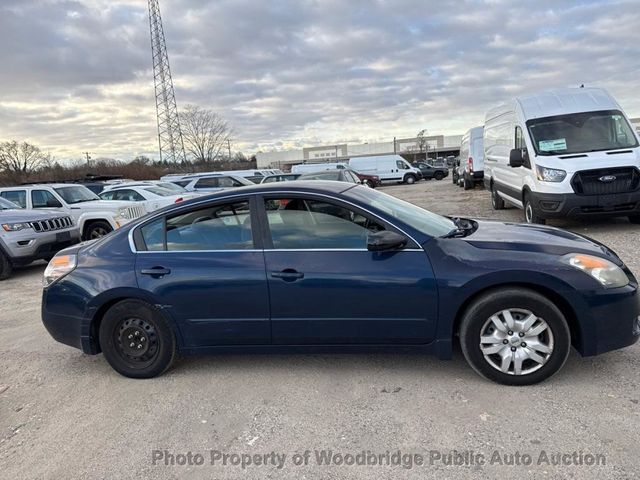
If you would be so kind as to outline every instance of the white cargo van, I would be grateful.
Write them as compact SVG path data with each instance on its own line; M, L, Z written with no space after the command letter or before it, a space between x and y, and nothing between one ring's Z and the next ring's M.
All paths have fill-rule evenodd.
M348 168L348 165L345 163L311 163L307 164L300 164L292 166L291 173L297 174L301 174L312 173L329 170L341 169Z
M546 219L597 215L616 216L627 216L632 223L640 223L640 151L638 135L631 126L628 118L611 95L601 88L577 88L550 91L519 97L487 113L484 129L485 166L484 183L491 192L493 209L503 209L506 202L523 209L527 223L544 223Z
M483 126L470 129L463 135L460 152L460 164L462 172L462 184L466 190L476 187L474 186L483 181L484 169Z
M381 156L372 156L351 158L348 165L354 170L359 173L378 176L381 182L400 182L408 184L412 184L423 178L420 170L413 167L399 155L383 155Z

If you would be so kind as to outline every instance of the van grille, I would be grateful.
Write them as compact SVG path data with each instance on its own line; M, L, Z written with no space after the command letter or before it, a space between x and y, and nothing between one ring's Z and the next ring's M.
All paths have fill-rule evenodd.
M138 218L145 215L147 213L144 207L140 205L135 205L127 207L123 212L123 217L129 220Z
M73 222L70 217L66 216L67 217L61 217L45 220L36 221L29 223L35 232L45 232L49 231L65 229L69 228L73 226Z
M633 192L640 188L640 172L637 168L631 167L626 167L622 168L613 168L581 171L576 173L572 179L571 184L576 194L583 195L602 195Z

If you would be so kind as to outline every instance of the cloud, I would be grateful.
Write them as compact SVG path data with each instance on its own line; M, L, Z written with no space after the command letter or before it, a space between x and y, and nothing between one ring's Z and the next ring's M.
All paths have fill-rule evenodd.
M160 2L179 108L190 102L219 111L234 126L236 147L248 152L336 141L372 141L413 135L424 127L431 133L460 133L482 122L485 111L494 104L516 94L559 86L596 85L608 88L631 115L640 116L640 49L636 33L640 18L635 2L563 1L544 0L534 3L511 1L482 1L440 2L420 0L385 1L285 0L258 2L252 0L175 0ZM141 153L155 154L157 142L146 0L4 0L0 6L0 92L0 139L29 139L62 159L79 157L81 151L127 159Z

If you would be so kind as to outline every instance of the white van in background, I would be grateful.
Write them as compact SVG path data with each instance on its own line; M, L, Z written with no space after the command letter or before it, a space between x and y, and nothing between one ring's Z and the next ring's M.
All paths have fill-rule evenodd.
M460 164L462 172L461 179L464 189L468 190L475 187L475 184L482 183L484 175L484 158L483 135L484 128L481 126L470 129L463 135L460 152Z
M291 173L296 174L301 174L312 173L329 170L341 169L348 168L348 163L306 163L304 164L293 165L291 169Z
M597 88L576 88L550 91L520 97L487 112L484 130L485 167L484 184L491 192L493 209L503 209L506 202L523 209L527 223L545 223L546 219L597 215L616 216L627 216L631 222L640 224L640 140L620 106L607 91Z
M423 178L420 170L413 167L399 155L383 155L381 156L372 156L351 158L348 165L354 170L359 173L378 176L381 182L393 182L411 184Z

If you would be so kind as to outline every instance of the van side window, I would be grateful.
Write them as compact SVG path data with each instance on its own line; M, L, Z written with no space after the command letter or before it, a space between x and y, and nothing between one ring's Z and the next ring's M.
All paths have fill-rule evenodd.
M517 126L515 128L515 148L518 149L527 149L526 145L521 127Z
M397 163L396 164L398 169L404 170L409 168L405 162L399 160L395 162Z

